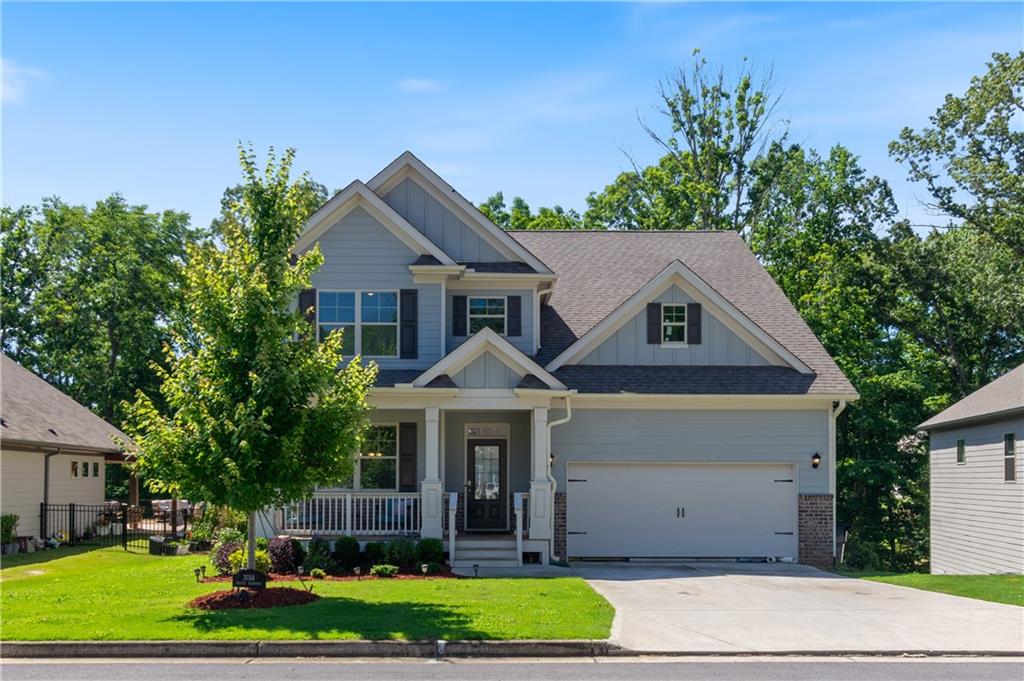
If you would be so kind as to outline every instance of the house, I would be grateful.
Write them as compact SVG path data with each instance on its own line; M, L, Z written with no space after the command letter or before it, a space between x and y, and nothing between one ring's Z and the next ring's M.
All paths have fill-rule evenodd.
M1024 573L1024 470L1019 443L1024 433L1024 365L1021 365L919 425L918 430L927 431L930 439L930 561L932 574Z
M122 462L122 453L114 438L128 441L127 436L57 389L3 354L0 366L0 513L19 515L18 536L40 537L40 504L64 504L99 505L104 503L105 465L107 461ZM65 528L50 526L47 536Z
M381 367L371 398L373 426L350 486L322 490L280 512L275 529L297 535L354 534L362 538L408 533L444 538L457 563L518 564L525 560L670 557L787 558L829 566L834 556L835 418L856 393L827 352L737 234L730 232L504 232L410 152L404 153L367 182L354 181L314 213L294 247L299 254L318 244L326 260L298 301L320 336L344 328L346 349Z

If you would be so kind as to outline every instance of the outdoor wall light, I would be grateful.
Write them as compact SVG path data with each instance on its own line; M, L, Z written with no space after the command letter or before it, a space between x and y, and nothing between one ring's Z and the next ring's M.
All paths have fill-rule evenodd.
M820 466L821 460L821 456L819 453L815 452L811 458L811 462L812 468L816 469Z
M553 453L549 454L549 466L553 466L555 461L555 456Z

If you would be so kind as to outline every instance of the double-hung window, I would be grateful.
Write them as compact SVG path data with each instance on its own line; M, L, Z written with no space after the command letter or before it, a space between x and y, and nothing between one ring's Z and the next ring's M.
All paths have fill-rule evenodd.
M332 332L340 329L344 332L342 351L345 355L356 355L356 334L355 327L356 313L355 292L319 292L319 298L317 307L319 338L322 342Z
M1016 482L1016 446L1015 433L1008 433L1004 435L1004 482Z
M318 296L317 311L319 339L324 340L329 333L339 329L344 330L343 353L347 355L361 354L366 357L377 358L397 357L399 332L398 323L398 295L396 291L319 291Z
M506 335L506 297L468 297L468 323L469 335L473 335L483 328L490 328L500 335Z
M356 478L361 490L398 490L397 426L391 425L375 425L369 427L357 464Z
M662 316L661 322L662 330L662 343L671 345L675 344L682 345L686 344L686 320L687 306L684 304L663 304L661 308Z
M966 454L965 439L960 439L956 441L956 463L959 465L966 464Z

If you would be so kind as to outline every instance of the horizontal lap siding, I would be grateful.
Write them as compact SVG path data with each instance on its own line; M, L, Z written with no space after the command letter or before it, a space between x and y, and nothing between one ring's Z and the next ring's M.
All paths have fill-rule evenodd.
M43 496L44 464L44 454L39 452L30 452L3 450L0 454L0 469L3 473L0 477L0 514L15 514L19 516L18 534L25 536L39 536L39 511Z
M408 267L418 256L362 208L356 208L328 230L319 240L325 262L312 278L313 287L319 290L391 290L418 289L418 355L416 359L374 359L382 369L426 369L441 358L441 290L439 284L414 284Z
M952 430L932 432L931 437L930 470L931 504L931 570L936 573L962 574L1024 571L1024 458L1020 441L1024 433L1024 419L1016 418ZM1017 438L1017 483L1004 482L1003 436L1011 431ZM966 465L956 464L956 442L959 438L965 440Z
M50 486L49 503L54 504L102 504L105 499L105 459L101 456L71 455L57 455L50 460ZM74 479L71 475L71 465L73 461L79 462L80 477ZM81 477L81 466L86 462L90 466L89 477ZM92 465L97 462L100 475L98 479L92 475Z
M453 296L457 295L470 297L481 296L501 297L516 296L521 297L521 334L517 336L506 336L506 340L529 357L536 353L534 346L534 316L533 312L534 294L533 289L515 289L481 290L472 291L460 289L456 291L448 290L446 305L446 346L447 352L451 352L467 340L468 336L452 336L453 302Z
M823 410L574 410L571 422L553 428L551 445L555 458L555 474L559 488L564 490L566 463L588 461L767 462L796 463L798 468L798 492L802 494L829 494L828 427L828 412ZM816 452L822 455L822 464L817 470L811 467L810 458ZM564 413L554 412L551 419L560 418Z

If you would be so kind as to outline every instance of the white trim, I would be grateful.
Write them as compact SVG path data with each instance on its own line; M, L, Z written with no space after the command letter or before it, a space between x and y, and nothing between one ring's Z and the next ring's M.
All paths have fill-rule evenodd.
M511 487L511 471L510 467L511 455L511 430L510 423L468 423L464 424L463 442L464 446L463 469L467 481L469 475L468 464L469 444L470 438L468 430L473 426L505 426L507 435L502 436L476 436L471 439L478 440L505 440L505 461L506 489ZM469 498L463 486L465 498L464 521L464 531L481 532L507 532L510 528L508 506L508 498L511 493L508 489L505 490L505 498L501 499L504 508L505 528L469 528L469 514L468 510Z
M412 385L418 388L424 387L432 380L443 374L455 373L472 362L484 353L489 351L510 366L518 367L526 374L532 374L555 390L566 390L568 388L546 370L516 348L507 340L489 328L484 328L475 334L453 351L441 359L415 379ZM504 394L512 391L503 391Z
M468 225L480 234L488 243L511 259L526 262L539 272L553 274L547 266L528 250L482 214L479 210L412 153L406 150L370 180L367 185L371 191L384 195L407 177L413 180L432 196L463 220Z
M321 305L320 300L321 293L350 293L354 294L355 304L354 311L355 321L351 323L341 322L323 322L327 324L338 326L346 326L351 325L355 327L355 337L353 343L353 355L358 355L368 359L399 359L401 355L401 296L399 290L383 289L316 289L317 296L316 305L316 327L317 341L321 342L319 335ZM362 322L361 317L361 293L391 293L395 295L396 303L396 350L395 355L362 355L362 326L391 326L391 323L371 322Z
M364 184L360 180L355 180L328 201L309 218L303 232L296 241L292 251L297 252L304 251L313 245L317 239L339 220L357 207L362 207L414 252L420 255L432 255L445 265L456 266L455 262L424 235L418 231Z
M644 306L673 285L679 286L688 292L726 326L774 364L788 365L804 374L813 373L809 367L780 343L764 331L720 294L680 261L676 259L611 313L547 365L547 369L551 371L582 358L642 310Z
M703 394L683 395L621 393L596 394L591 393L574 394L574 404L577 409L585 408L596 409L693 409L697 410L712 409L774 410L787 409L806 409L829 408L834 401L856 399L850 396L824 395L724 395Z
M466 314L466 325L467 333L472 335L470 324L471 320L474 316L471 311L471 303L472 299L493 300L501 299L503 302L503 312L502 316L504 331L498 335L508 337L508 312L507 305L509 296L505 295L477 295L467 295ZM475 315L479 319L497 319L499 315Z
M670 349L689 348L687 329L689 311L686 303L661 302L660 305L660 325L661 347ZM682 307L684 319L683 323L675 322L666 322L665 317L665 310L666 306L677 307ZM665 327L682 327L684 341L665 341Z

